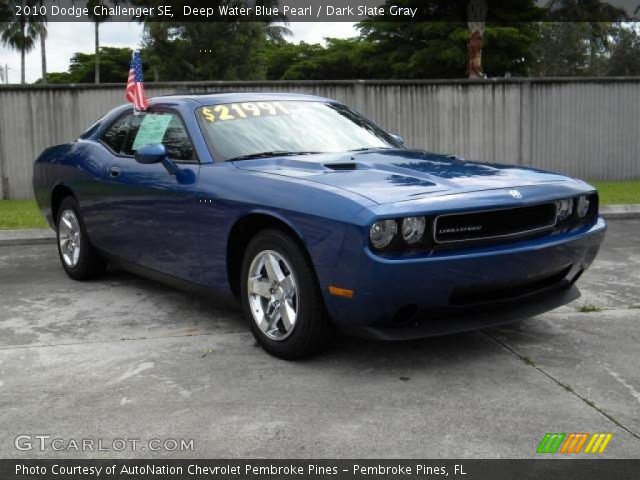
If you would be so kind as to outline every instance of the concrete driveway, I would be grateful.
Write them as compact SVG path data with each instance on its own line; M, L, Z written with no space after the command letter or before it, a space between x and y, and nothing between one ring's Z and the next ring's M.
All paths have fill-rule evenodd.
M281 458L536 457L535 449L546 432L613 432L613 437L603 457L640 457L640 220L612 221L605 246L594 266L579 282L584 296L575 303L549 314L508 327L402 343L378 343L340 337L326 354L294 364L271 357L257 347L239 312L217 307L204 300L116 270L97 282L79 283L68 279L59 265L54 245L0 248L0 454L3 458L128 457L274 457ZM98 440L111 451L75 451L74 442ZM601 312L581 313L576 309L587 302L601 306ZM143 447L156 438L166 447L155 452ZM166 439L185 440L186 450L164 444ZM120 451L114 440L142 442ZM13 442L22 433L20 446L32 450L17 450ZM39 434L51 436L40 450ZM55 452L46 443L59 438Z

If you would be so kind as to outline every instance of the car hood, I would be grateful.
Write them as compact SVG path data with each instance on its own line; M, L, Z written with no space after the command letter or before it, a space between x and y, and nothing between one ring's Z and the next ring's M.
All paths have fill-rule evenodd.
M349 153L308 155L239 161L234 163L238 168L259 172L307 180L351 191L380 204L409 200L424 197L512 187L527 186L543 183L566 181L567 176L519 166L468 161L457 157L410 150L392 149Z

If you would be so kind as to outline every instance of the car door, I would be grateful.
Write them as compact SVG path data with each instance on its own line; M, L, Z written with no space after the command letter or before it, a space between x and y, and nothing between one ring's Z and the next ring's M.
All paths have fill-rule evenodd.
M107 218L103 220L100 235L102 249L129 262L186 280L197 281L199 276L200 252L198 236L198 223L194 214L196 201L196 186L200 167L192 142L182 119L177 112L167 109L151 111L138 115L126 114L126 128L122 128L123 118L115 122L116 131L107 130L101 140L105 148L112 150L111 161L104 173L101 211ZM180 169L176 174L172 174L161 164L141 164L134 159L135 152L139 147L151 143L161 143L166 147L168 155Z

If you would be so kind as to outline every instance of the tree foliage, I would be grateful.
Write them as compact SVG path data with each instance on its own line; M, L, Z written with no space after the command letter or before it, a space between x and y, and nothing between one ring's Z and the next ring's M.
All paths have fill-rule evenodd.
M615 31L613 45L607 67L607 75L616 76L640 76L640 35L635 28L624 28L620 27Z
M630 19L624 9L599 0L551 0L548 5L549 9L548 19L553 22L563 22L564 25L556 25L553 29L561 35L568 36L571 41L575 41L573 37L581 32L585 35L582 46L572 42L573 50L567 53L577 56L582 54L586 44L586 53L589 57L584 67L580 69L578 74L597 76L606 74L607 68L608 54L610 53L612 36L620 25L619 23Z
M589 66L589 43L590 29L588 24L584 23L562 22L546 22L539 25L540 38L534 49L535 64L532 72L537 76L576 76L585 75Z
M128 75L132 53L132 49L126 48L100 47L101 81L104 83L126 83ZM48 83L93 83L95 74L95 54L82 53L78 52L73 55L68 72L54 72L47 75ZM40 79L37 83L41 83Z
M363 37L374 44L376 50L371 59L386 78L446 78L466 76L467 50L469 31L467 23L458 21L467 17L467 0L430 0L426 9L424 0L387 0L385 6L395 5L417 8L422 12L422 22L387 22L384 17L374 17L362 22L358 26ZM487 0L487 16L485 26L483 52L483 70L490 76L500 76L506 73L525 75L531 60L531 49L538 35L531 21L541 16L542 11L533 0L513 0L507 1Z
M421 21L402 22L388 21L388 17L372 17L358 24L359 35L348 39L327 38L324 44L291 43L285 40L290 33L280 18L269 17L209 23L145 22L142 53L147 81L266 80L465 78L467 74L469 27L466 20L468 0L387 0L385 6L417 7ZM482 71L490 77L528 76L640 75L640 38L633 24L623 23L625 12L598 0L552 0L549 9L540 8L535 0L487 0L487 15L483 25L482 48ZM103 82L125 82L131 55L130 49L100 48L101 73ZM77 53L68 72L48 75L51 82L91 82L95 56ZM188 0L191 6L236 5L241 0ZM153 6L163 0L130 0L133 4ZM277 0L258 0L263 4L276 5ZM540 22L546 16L554 21ZM186 0L176 0L175 7Z
M146 24L143 44L146 66L152 71L152 78L158 81L175 80L259 80L265 77L266 66L259 52L266 42L265 25L258 22L238 22L184 23L180 24L155 22Z
M0 0L0 23L9 21L11 17L11 12L9 8L8 1L6 0Z
M270 80L339 79L368 78L374 78L375 74L368 62L368 57L372 50L371 45L361 38L342 39L328 38L325 46L301 42L297 44L289 43L282 45L269 42L263 50L263 54L267 68L266 78Z
M623 75L638 75L640 72L637 67L640 63L639 35L634 24L611 22L601 22L596 26L589 22L546 22L538 25L540 37L534 48L535 64L531 75L537 76L558 77ZM593 28L598 28L598 33L594 34Z
M285 21L285 17L279 16L253 16L250 20L230 17L226 17L224 22L209 21L205 23L165 22L146 22L143 45L146 51L147 65L151 68L154 80L255 80L264 79L266 75L266 67L263 49L267 42L275 44L284 44L286 39L291 33L284 23L275 23ZM187 3L193 7L212 7L217 12L219 6L240 6L244 3L239 0L178 0L171 5L177 10L181 9L181 5ZM160 0L133 0L134 4L151 6L167 3ZM278 0L257 0L260 5L274 7L278 5Z

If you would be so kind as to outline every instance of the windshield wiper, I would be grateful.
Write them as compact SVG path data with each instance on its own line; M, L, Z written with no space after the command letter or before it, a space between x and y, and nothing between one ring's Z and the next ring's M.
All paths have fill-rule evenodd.
M348 150L348 152L368 151L371 150L390 149L390 147L361 147L363 148L359 148Z
M300 155L317 154L323 152L309 151L300 151L296 152L292 151L280 151L276 150L274 151L269 151L250 154L236 157L226 160L228 162L246 160L263 158L283 156L290 156Z

